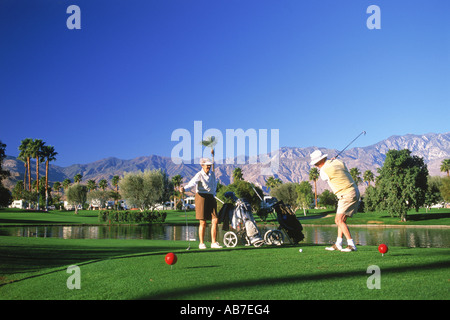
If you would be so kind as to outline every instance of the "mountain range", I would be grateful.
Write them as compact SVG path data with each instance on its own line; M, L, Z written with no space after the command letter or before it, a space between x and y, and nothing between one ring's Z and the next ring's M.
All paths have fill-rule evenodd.
M450 158L450 132L446 133L432 133L421 135L409 134L401 136L392 136L371 146L351 148L341 154L340 159L344 161L349 169L356 167L363 173L367 170L371 170L377 176L377 171L383 164L388 150L393 149L399 150L408 149L415 155L422 157L427 165L430 175L444 175L440 170L441 160ZM49 179L51 183L69 178L73 181L73 177L79 173L83 176L82 181L93 180L98 181L105 178L109 183L114 175L122 176L124 172L132 172L156 169L162 169L171 177L178 174L184 176L183 183L188 182L200 169L199 164L176 164L168 157L153 155L149 156L143 156L128 160L124 160L112 157L85 164L76 164L65 167L49 164ZM331 157L337 154L339 150L316 147L299 148L295 147L281 147L279 151L279 162L278 171L274 176L285 182L297 182L308 180L310 165L310 155L314 150L319 149ZM249 164L247 160L243 165L231 164L216 164L215 169L216 177L225 185L231 183L233 170L237 167L242 168L243 178L264 188L268 176L261 175L262 163ZM3 169L11 171L11 176L8 180L4 181L4 185L9 188L13 187L16 181L23 179L24 171L24 163L11 156L7 156L3 164ZM320 192L327 187L326 183L318 179L318 191ZM40 165L40 175L45 177L45 165ZM35 165L32 160L31 171L34 180ZM362 192L365 188L365 182L359 186Z

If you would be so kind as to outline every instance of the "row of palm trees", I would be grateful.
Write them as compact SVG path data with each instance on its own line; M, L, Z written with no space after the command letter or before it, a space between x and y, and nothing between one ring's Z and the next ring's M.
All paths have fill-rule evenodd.
M20 153L19 154L18 159L24 162L25 169L24 180L24 188L29 190L30 192L32 191L31 174L31 158L36 159L36 191L39 192L39 166L41 162L45 162L45 168L46 166L45 175L45 183L46 203L48 203L48 182L49 162L56 160L56 155L58 154L55 150L54 146L46 145L44 141L40 139L35 139L27 138L22 140L19 149Z
M95 180L91 179L86 181L86 185L88 192L91 191L95 190L99 188L105 191L108 186L108 180L104 179L99 180L98 185ZM65 191L72 183L73 182L69 179L67 177L64 181L60 182L58 181L54 182L53 186L53 190L57 192L58 194L62 187ZM112 177L111 183L114 188L117 193L118 191L118 185L120 180L120 176L117 175ZM75 183L80 183L82 180L83 176L80 174L76 174L73 179L74 184Z

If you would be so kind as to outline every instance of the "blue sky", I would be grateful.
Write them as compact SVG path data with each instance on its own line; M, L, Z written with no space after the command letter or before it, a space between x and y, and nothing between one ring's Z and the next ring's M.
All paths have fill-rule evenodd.
M314 146L341 149L364 129L368 133L352 146L368 146L393 135L449 132L450 113L450 1L424 0L418 1L388 0L160 0L108 1L1 0L0 5L0 105L1 111L0 140L7 145L6 153L17 157L20 141L25 138L39 138L54 146L59 155L55 164L63 166L94 161L111 156L125 159L154 154L168 157L177 142L170 141L173 130L184 128L193 133L194 121L202 121L203 129L216 128L225 134L225 129L280 129L279 146L302 147ZM81 30L69 30L66 25L68 5L77 4L81 10ZM368 5L377 4L381 10L381 30L369 30L366 25Z

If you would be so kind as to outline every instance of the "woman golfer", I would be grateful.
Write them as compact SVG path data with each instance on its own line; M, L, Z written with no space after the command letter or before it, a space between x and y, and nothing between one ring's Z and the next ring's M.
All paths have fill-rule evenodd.
M345 164L339 160L334 159L330 160L327 160L327 154L323 154L319 149L310 154L311 160L310 164L320 168L320 175L321 179L327 181L333 192L338 198L338 206L335 219L338 229L337 241L333 246L325 248L325 249L330 251L337 250L344 252L349 252L357 250L352 238L346 222L347 218L352 216L358 210L360 196L359 191ZM344 234L346 238L348 246L346 248L342 248L342 238Z
M199 161L202 168L190 181L186 186L179 188L182 193L186 190L196 187L195 201L196 219L200 220L199 227L199 236L200 240L199 249L206 249L206 245L204 243L204 238L207 220L211 220L211 248L222 248L216 240L218 220L217 211L217 203L215 197L217 184L214 172L210 170L213 164L208 158L203 158Z

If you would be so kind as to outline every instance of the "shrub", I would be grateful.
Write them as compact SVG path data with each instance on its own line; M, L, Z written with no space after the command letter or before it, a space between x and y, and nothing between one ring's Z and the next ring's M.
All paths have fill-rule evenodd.
M163 223L167 216L167 212L151 211L126 211L104 210L99 210L98 216L99 222L106 223Z

